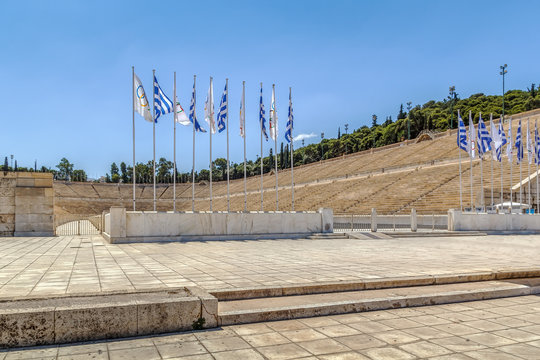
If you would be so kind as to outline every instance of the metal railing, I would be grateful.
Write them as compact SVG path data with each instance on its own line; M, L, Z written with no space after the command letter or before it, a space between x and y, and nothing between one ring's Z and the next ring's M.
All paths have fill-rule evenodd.
M102 226L101 215L91 215L69 214L55 215L55 223L56 235L98 235L103 231Z
M414 211L409 215L398 215L394 214L388 215L377 214L375 210L373 214L338 214L334 215L334 232L372 231L436 231L447 230L448 226L448 215L435 214L427 215L417 215Z

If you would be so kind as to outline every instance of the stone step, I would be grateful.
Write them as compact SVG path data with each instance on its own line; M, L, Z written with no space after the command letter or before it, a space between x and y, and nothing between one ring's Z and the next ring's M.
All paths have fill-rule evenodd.
M516 279L510 281L487 281L468 283L422 286L328 293L227 301L219 301L218 306L218 319L219 325L228 325L301 318L388 309L460 302L536 294L540 294L540 278Z
M472 231L431 231L403 232L385 231L384 234L389 236L393 238L424 237L450 237L473 236L486 236L487 234L486 232Z
M452 284L483 281L532 278L540 277L540 268L516 268L497 271L475 272L456 274L446 274L400 277L391 277L349 281L327 282L323 282L277 286L266 286L243 288L223 289L209 290L209 293L220 301L241 300L247 299L316 294L366 290L383 289L417 286Z
M117 292L80 296L66 296L39 298L2 300L0 304L0 348L55 344L155 334L168 332L193 330L195 324L200 318L204 318L204 328L217 327L217 299L196 287L183 288L140 292Z

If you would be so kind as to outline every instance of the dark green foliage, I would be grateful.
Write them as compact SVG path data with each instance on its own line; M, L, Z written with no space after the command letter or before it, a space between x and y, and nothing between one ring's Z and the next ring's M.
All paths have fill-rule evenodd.
M202 330L204 327L205 321L206 323L205 318L201 317L200 318L192 323L193 330Z

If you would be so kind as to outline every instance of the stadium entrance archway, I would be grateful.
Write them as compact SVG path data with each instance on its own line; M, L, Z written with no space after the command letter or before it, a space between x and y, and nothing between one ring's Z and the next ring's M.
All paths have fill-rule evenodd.
M99 235L102 231L102 215L91 215L69 214L65 214L61 215L56 215L55 222L55 231L56 235Z

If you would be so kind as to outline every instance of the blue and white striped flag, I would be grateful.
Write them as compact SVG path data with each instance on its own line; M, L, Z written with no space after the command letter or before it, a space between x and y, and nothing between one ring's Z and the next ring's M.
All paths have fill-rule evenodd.
M189 117L190 121L194 124L195 130L195 131L200 132L206 132L206 130L200 126L200 125L197 119L195 111L196 101L196 96L195 79L194 82L192 96L190 106L190 110Z
M458 148L464 150L464 151L468 151L467 138L467 132L463 121L458 110L458 127L457 140L457 144Z
M500 141L500 145L496 148L496 160L500 162L502 161L502 148L507 142L506 136L503 127L502 119L501 119L497 133L498 140Z
M162 115L173 112L173 103L164 93L160 87L155 76L154 77L154 105L155 111L154 120L157 124L157 119Z
M219 111L217 115L217 121L218 131L221 132L225 130L226 129L226 125L225 121L227 117L228 109L228 94L227 83L226 83L219 107Z
M261 129L261 131L267 142L268 140L268 135L266 130L265 121L265 111L263 101L263 92L262 85L261 83L260 98L260 112L259 117Z
M520 118L519 123L516 137L516 141L515 146L517 150L517 163L519 164L523 159L523 144L522 139L521 124L521 120Z
M288 120L286 126L285 138L290 144L293 140L292 134L293 126L293 118L294 120L292 104L291 93L289 93L289 101Z
M537 120L535 120L535 163L536 165L540 165L540 137L538 131L537 124Z
M478 143L478 147L479 157L482 158L483 154L490 150L491 150L491 145L492 139L490 135L480 114L479 118L478 127L478 137L477 141Z

